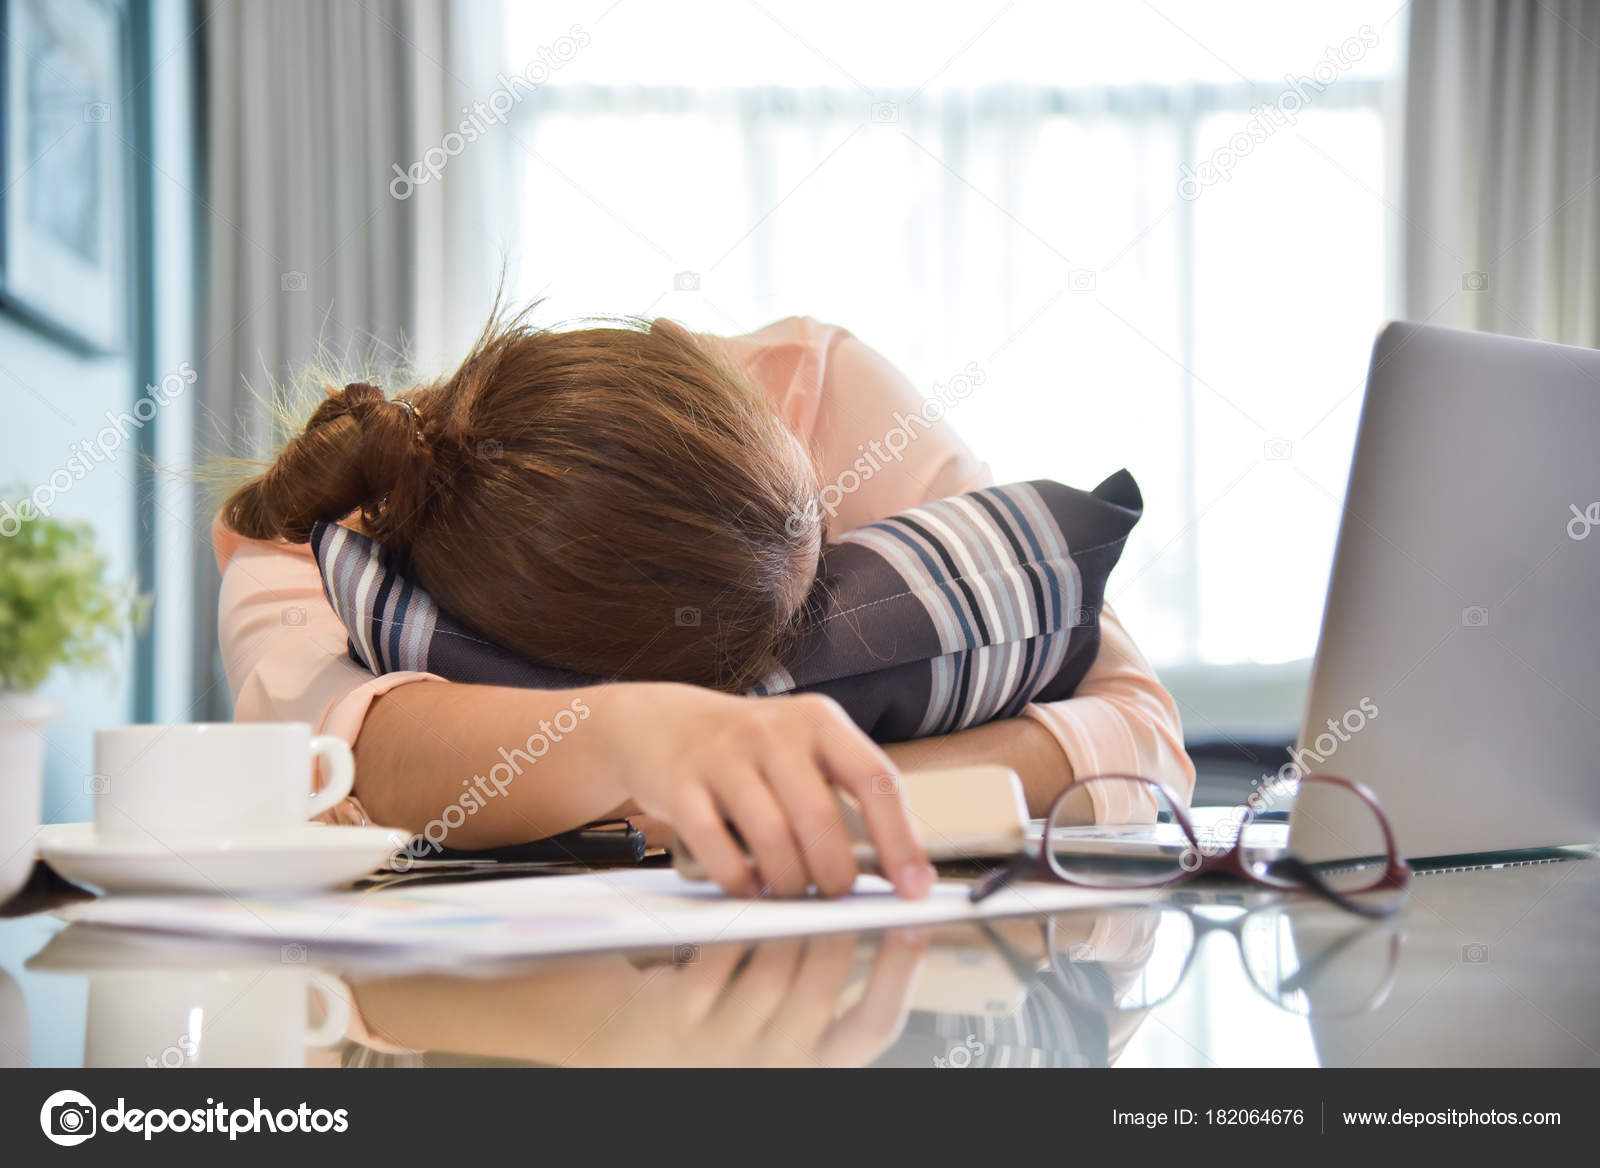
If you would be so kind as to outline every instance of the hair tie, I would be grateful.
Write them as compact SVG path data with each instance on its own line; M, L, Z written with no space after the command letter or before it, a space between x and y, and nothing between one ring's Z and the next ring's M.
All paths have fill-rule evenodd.
M392 401L409 415L413 423L415 440L418 446L425 446L425 438L422 427L422 419L419 411L413 403L405 399L397 398Z

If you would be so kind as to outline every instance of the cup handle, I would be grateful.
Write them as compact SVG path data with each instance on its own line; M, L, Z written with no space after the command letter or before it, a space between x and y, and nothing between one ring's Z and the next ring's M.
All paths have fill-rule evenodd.
M318 1026L308 1028L305 1044L317 1047L330 1047L336 1045L345 1038L351 1021L351 1008L349 991L342 980L333 975L318 972L309 981L309 987L323 1005L324 1018Z
M309 744L313 759L326 760L330 772L327 783L319 790L311 793L306 818L313 818L344 800L352 792L355 766L352 752L348 744L338 737L324 735L314 737Z

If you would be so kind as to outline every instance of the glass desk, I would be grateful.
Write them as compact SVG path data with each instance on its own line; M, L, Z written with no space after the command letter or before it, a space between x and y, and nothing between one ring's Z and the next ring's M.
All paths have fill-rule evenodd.
M0 920L0 1065L117 1066L717 1065L979 1067L1012 1066L1600 1065L1600 862L1580 853L1560 862L1421 874L1406 908L1392 920L1368 923L1311 900L1244 897L1219 884L1160 904L882 934L853 934L552 959L450 975L353 958L347 963L308 962L295 945L264 950L66 925L50 913L51 892L21 906L40 910Z

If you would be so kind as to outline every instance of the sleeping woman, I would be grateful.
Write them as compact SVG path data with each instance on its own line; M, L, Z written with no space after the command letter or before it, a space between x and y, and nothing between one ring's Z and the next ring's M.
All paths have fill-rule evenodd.
M331 391L268 468L233 492L215 523L222 654L239 720L300 720L351 742L357 757L356 791L335 817L420 831L542 724L552 748L450 833L450 846L473 849L521 843L626 814L653 836L675 830L724 889L734 895L842 895L858 875L833 789L859 796L898 788L881 780L902 770L999 762L1017 771L1036 816L1076 777L1116 771L1157 779L1186 800L1194 781L1174 703L1110 608L1102 609L1100 652L1072 697L943 736L876 745L827 697L742 697L800 631L824 541L902 510L990 484L989 471L941 420L849 493L825 492L874 440L923 401L904 375L844 329L794 317L741 337L697 335L663 318L645 326L543 331L519 319L493 322L457 372L390 398L362 382ZM373 676L348 657L346 631L327 601L307 542L313 523L352 524L401 556L442 609L526 658L616 681L561 691L464 684L413 671ZM859 799L885 872L903 897L924 896L934 877L898 795ZM1115 815L1079 790L1081 822Z

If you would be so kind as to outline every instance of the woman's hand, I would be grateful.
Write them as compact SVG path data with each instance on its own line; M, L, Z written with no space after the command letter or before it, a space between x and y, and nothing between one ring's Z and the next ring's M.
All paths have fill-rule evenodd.
M881 1055L903 1031L929 942L927 931L901 930L864 940L849 933L715 945L695 949L691 960L645 969L624 996L603 997L605 990L572 1003L574 1014L586 1021L581 1045L562 1060L566 1066L847 1067L864 1065ZM852 994L853 976L865 966L865 977ZM546 993L541 1001L569 1004Z
M826 897L850 892L859 870L834 788L851 795L860 807L883 871L903 898L926 896L935 875L913 830L894 764L831 699L814 694L754 699L669 683L630 683L601 688L594 713L607 730L615 773L639 811L668 822L717 883L731 894L800 896L813 884ZM742 848L728 828L730 821L744 843Z

